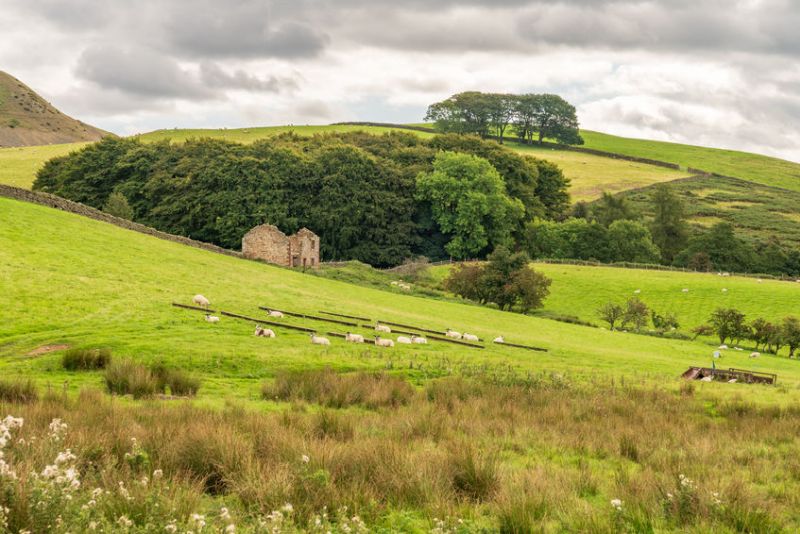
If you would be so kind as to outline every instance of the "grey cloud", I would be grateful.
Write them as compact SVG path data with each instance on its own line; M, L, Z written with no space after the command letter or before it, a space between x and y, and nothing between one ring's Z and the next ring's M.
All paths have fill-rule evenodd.
M200 65L200 78L203 84L210 88L231 89L266 92L278 92L284 90L295 90L299 87L295 78L271 76L263 78L249 74L241 69L229 74L216 63L205 62Z

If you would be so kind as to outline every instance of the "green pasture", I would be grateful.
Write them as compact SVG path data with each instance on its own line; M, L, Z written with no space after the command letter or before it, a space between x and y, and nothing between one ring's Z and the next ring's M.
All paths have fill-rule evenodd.
M112 347L114 355L190 369L204 378L200 400L214 402L229 397L256 398L260 382L282 370L330 367L342 371L357 369L407 369L420 379L460 371L511 369L520 373L558 372L576 381L601 380L664 381L675 386L678 375L690 365L709 365L712 348L708 343L667 340L585 327L474 306L368 288L179 245L64 212L0 198L0 310L0 372L5 377L28 377L60 389L102 384L98 373L68 373L60 369L60 353L28 356L36 347L64 343L75 347L100 346ZM307 334L277 328L278 339L254 338L252 323L225 317L217 324L206 324L201 313L171 307L173 301L188 303L197 292L210 298L213 308L264 318L258 304L310 313L326 310L444 330L449 327L490 339L502 333L507 341L544 347L546 353L489 345L484 351L434 341L426 346L398 346L393 349L348 344L332 337L329 349L311 345ZM688 300L680 311L726 299L711 292L719 281L713 276L540 266L555 279L548 309L590 317L595 306L608 295L623 300L639 285L644 299L657 308L669 312L684 297ZM766 305L776 316L796 309L800 287L786 283L724 280L732 289L727 298L750 311ZM761 399L790 400L800 384L797 362L767 355L755 361L731 350L725 364L780 374L782 388L759 388ZM322 331L345 331L347 327L286 318L287 323L305 325ZM745 385L710 384L724 393L749 391ZM686 296L679 293L682 284L694 291ZM703 314L682 318L688 323ZM746 299L744 286L753 283Z
M54 157L65 155L86 145L88 143L69 143L67 144L0 148L0 184L12 185L17 187L30 188L38 170L43 166L46 161Z

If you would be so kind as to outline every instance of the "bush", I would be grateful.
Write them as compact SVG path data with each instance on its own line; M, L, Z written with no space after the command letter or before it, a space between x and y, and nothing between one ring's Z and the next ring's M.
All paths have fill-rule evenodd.
M156 380L156 390L163 394L167 394L168 390L170 395L177 396L195 396L200 387L200 380L181 369L170 369L160 364L152 367L152 372Z
M146 367L131 360L123 360L111 363L105 371L105 382L109 393L120 395L125 395L130 394L136 399L153 396L157 390L158 382L151 371Z
M33 381L29 380L0 380L0 400L13 403L30 403L38 400L38 390Z
M451 480L455 491L475 501L485 500L493 494L499 485L498 463L495 457L490 455L476 453L467 445L453 452L450 458Z
M111 357L111 350L106 348L98 349L71 349L64 353L62 360L62 365L64 369L70 371L104 369L110 363Z

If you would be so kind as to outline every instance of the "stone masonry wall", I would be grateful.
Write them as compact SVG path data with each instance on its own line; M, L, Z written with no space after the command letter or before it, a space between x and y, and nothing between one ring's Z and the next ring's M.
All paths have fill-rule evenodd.
M272 263L285 266L290 266L290 239L275 226L264 224L251 229L242 239L242 253L244 257L252 259L258 259Z

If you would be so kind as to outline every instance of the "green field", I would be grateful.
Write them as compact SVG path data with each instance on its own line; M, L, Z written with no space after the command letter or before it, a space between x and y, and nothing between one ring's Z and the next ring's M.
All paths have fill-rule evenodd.
M800 192L782 190L736 179L709 177L697 177L672 183L670 187L684 199L685 210L690 222L697 227L706 227L717 222L726 221L734 225L739 233L746 238L755 238L763 242L768 242L770 238L776 237L785 244L800 245ZM623 194L639 212L651 217L654 211L650 200L653 192L652 187L629 191Z
M653 159L677 164L723 175L730 176L765 185L800 191L800 164L776 158L744 152L657 141L626 138L582 129L581 134L584 138L586 147L625 155Z
M597 309L607 302L623 303L635 295L659 313L675 313L684 332L706 322L710 314L718 307L734 307L744 312L750 320L759 316L776 322L788 315L800 316L800 282L751 278L700 273L590 266L551 264L538 262L534 267L552 279L551 295L545 302L543 313L570 316L598 324ZM434 267L435 278L442 279L449 270L448 266ZM744 341L742 347L749 347Z
M54 157L65 155L86 145L88 143L71 143L67 144L22 147L0 148L0 184L12 185L17 187L30 188L38 170L43 166L46 161Z
M0 198L0 271L5 287L0 304L5 319L0 325L0 362L5 376L22 375L57 385L67 379L71 387L100 381L91 374L72 375L60 370L57 353L31 359L25 355L39 346L62 343L78 346L109 346L117 354L194 369L207 381L201 397L220 399L229 396L248 398L254 395L261 380L281 370L330 366L340 370L384 367L390 360L406 366L409 360L462 362L511 365L522 371L555 371L579 378L601 375L657 376L676 384L675 377L689 365L707 363L708 344L679 342L605 331L482 308L365 288L174 244L62 212ZM538 345L550 349L546 354L493 346L483 352L435 342L423 348L398 347L388 352L334 341L329 350L311 346L305 334L282 331L276 340L255 339L251 323L225 318L217 325L206 324L199 313L171 308L171 301L188 302L195 293L204 293L217 307L244 314L259 315L258 304L313 313L322 309L443 329L448 327L474 332L486 339L503 333L508 341ZM595 273L562 282L552 267L544 269L556 279L548 308L588 316L602 297ZM754 362L732 353L730 363L780 373L784 384L800 385L800 373L794 361L768 356ZM630 272L609 270L618 280L618 290L601 289L623 299L632 288ZM754 285L748 300L772 301L779 295L766 281L767 292ZM699 274L690 285L704 295L717 280ZM325 332L333 325L308 323ZM654 304L643 281L643 296ZM665 281L665 288L688 282ZM780 291L797 291L787 284ZM735 287L729 297L738 299Z

